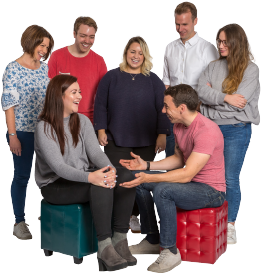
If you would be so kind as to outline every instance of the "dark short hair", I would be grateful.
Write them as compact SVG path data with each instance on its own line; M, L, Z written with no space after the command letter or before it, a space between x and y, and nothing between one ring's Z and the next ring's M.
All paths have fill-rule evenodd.
M77 35L77 33L80 27L81 24L90 26L88 27L93 27L95 30L96 33L98 28L96 22L90 17L82 17L82 16L77 18L74 24L74 30Z
M165 90L164 94L165 96L169 95L172 97L173 103L174 103L176 107L178 107L182 104L185 104L190 111L196 111L199 101L198 95L196 91L190 86L185 84L180 84L169 88Z
M23 33L21 39L21 45L23 49L23 51L29 54L33 57L35 48L40 45L45 37L49 39L49 47L47 52L45 56L44 57L44 62L48 57L51 52L54 45L54 41L53 38L50 33L43 28L43 27L36 25L30 25Z
M188 2L184 2L180 4L176 7L174 14L182 15L180 14L191 12L192 16L192 21L194 21L197 16L197 11L196 6L192 3Z

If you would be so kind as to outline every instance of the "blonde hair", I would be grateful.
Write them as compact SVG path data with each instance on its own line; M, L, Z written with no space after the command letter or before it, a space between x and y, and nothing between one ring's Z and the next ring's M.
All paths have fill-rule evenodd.
M138 37L134 37L129 40L124 50L123 55L123 60L121 64L119 65L121 71L127 70L126 69L128 65L127 60L127 52L130 47L132 43L137 43L140 45L144 58L144 60L141 66L141 73L146 76L149 76L150 74L150 70L152 69L153 65L151 61L152 58L150 54L149 49L146 42L145 41L142 37L136 36Z
M230 24L225 26L218 31L216 39L218 40L221 32L224 31L226 37L226 41L229 52L228 57L221 56L220 51L219 52L220 55L219 60L226 58L228 65L228 71L229 71L228 75L222 83L223 93L229 94L233 94L237 89L243 78L244 73L250 61L253 60L253 56L251 52L247 37L242 27L236 24Z

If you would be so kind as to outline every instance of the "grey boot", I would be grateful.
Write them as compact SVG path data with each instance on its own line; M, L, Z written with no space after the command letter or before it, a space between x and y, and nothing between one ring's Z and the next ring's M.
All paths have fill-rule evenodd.
M132 255L129 249L128 244L127 238L125 238L117 243L114 247L117 253L123 258L127 261L128 265L128 266L132 266L137 264L137 259L133 256Z
M111 244L107 245L99 255L99 251L97 254L97 255L99 266L99 271L113 271L118 270L124 268L126 268L128 265L127 261L124 259L117 253L112 245L113 244Z

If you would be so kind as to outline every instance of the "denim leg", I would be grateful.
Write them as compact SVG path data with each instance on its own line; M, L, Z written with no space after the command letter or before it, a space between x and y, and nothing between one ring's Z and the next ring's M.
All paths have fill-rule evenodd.
M251 123L238 123L240 124L228 125L221 125L219 126L221 130L224 137L224 150L225 166L226 188L226 198L228 202L228 222L235 222L236 220L239 209L241 199L240 182L239 178L241 170L244 160L246 152L247 151L251 136Z
M11 194L13 206L14 214L16 219L16 223L26 220L24 219L25 215L24 210L25 206L26 192L27 186L30 176L33 157L34 151L34 133L30 132L25 132L17 131L17 136L21 144L22 149L21 156L16 156L18 155L13 154L14 169L14 177L12 183L11 190ZM7 140L9 143L9 137L7 133Z
M225 199L225 193L218 191L210 186L206 184L195 182L191 182L189 183L158 183L154 188L153 194L153 198L155 202L160 219L160 246L164 248L168 248L172 247L176 244L177 226L176 206L183 209L188 210L193 210L202 208L213 207L218 207L222 205Z
M152 196L150 192L154 189L157 184L158 183L145 183L136 187L136 199L139 209L140 213L141 231L142 234L153 234L158 233L158 227L154 208L154 204Z
M166 157L168 157L172 155L174 155L175 151L175 141L173 132L173 128L174 124L171 123L170 126L170 133L171 133L170 135L166 137L166 147L165 151L166 153Z

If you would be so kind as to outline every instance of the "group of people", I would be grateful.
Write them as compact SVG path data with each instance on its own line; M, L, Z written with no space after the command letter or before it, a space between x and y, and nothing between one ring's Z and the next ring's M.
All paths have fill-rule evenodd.
M24 210L27 184L30 176L34 150L36 154L35 179L45 200L53 204L61 205L90 202L92 214L97 234L99 269L112 271L135 265L137 261L133 254L159 254L157 260L148 267L149 271L161 273L169 271L181 263L181 257L176 244L176 206L186 210L221 206L224 201L228 200L228 244L236 244L235 223L241 199L239 177L251 136L251 124L259 124L258 100L260 91L258 66L253 62L246 34L238 24L226 25L219 30L216 37L218 52L213 45L200 37L194 30L197 20L197 10L194 4L185 1L175 8L175 22L180 38L170 43L166 48L162 81L153 71L150 52L147 44L142 37L134 37L129 40L123 52L123 60L119 67L108 71L103 58L91 50L98 27L91 17L80 17L76 19L73 33L75 40L74 44L52 52L54 41L50 33L42 27L35 25L28 27L20 38L24 54L8 65L3 76L2 107L6 114L7 140L13 154L14 174L11 191L15 220L13 234L20 239L33 239L26 223ZM147 235L139 244L128 247L127 236L130 225L133 232L140 232ZM166 150L166 158L160 161L154 161L156 153ZM154 209L155 202L160 220L159 230ZM46 60L51 55L47 66L41 59ZM105 147L102 152L100 145Z

